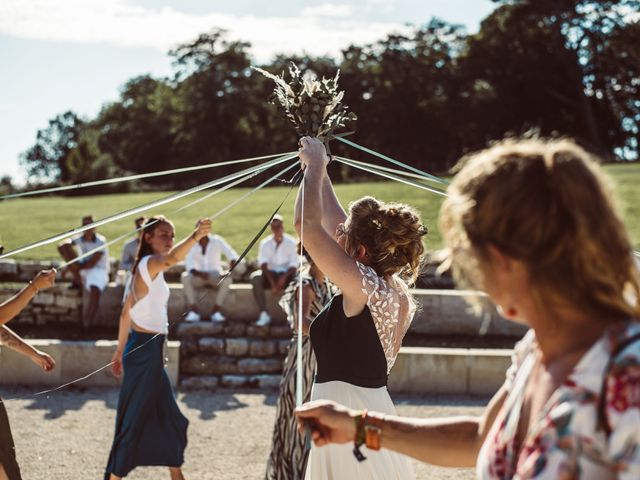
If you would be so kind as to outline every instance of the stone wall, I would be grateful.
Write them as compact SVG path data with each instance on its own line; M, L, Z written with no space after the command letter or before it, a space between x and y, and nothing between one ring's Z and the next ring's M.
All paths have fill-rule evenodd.
M283 324L261 327L243 322L231 322L226 325L208 322L189 323L179 324L176 334L181 343L181 386L188 388L214 388L218 386L231 387L249 387L270 388L278 386L282 369L283 361L287 353L292 333L288 324Z
M58 325L62 323L76 323L80 321L80 316L82 305L82 292L76 289L70 289L65 286L55 286L52 288L38 293L21 313L12 323L43 325ZM15 294L23 285L11 286L13 285L5 285L0 287L0 304Z

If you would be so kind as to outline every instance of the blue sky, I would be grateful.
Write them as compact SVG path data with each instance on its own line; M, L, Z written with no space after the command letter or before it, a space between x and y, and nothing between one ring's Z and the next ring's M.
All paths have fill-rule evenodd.
M148 73L158 77L171 73L170 59L165 53L175 44L191 40L200 33L215 27L223 27L230 31L230 37L252 42L255 61L267 61L277 52L339 55L340 49L352 43L363 44L382 38L386 33L402 30L407 23L419 25L436 16L451 22L463 24L471 31L476 31L480 21L495 7L490 0L351 0L342 2L275 0L208 0L3 0L0 4L0 64L4 67L0 79L0 176L8 174L19 184L25 180L18 162L19 155L34 143L37 130L46 127L49 118L69 109L86 116L94 116L104 103L117 99L119 87L132 77Z

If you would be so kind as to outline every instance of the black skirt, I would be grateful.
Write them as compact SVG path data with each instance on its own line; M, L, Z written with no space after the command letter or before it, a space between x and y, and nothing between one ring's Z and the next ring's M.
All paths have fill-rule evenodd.
M188 421L180 411L163 364L164 335L149 334L132 331L129 336L123 359L124 376L118 402L115 435L104 478L108 480L111 473L123 478L137 466L157 466L180 467L184 461L184 453L187 443L187 433Z
M10 480L21 480L20 470L16 459L14 442L12 436L8 417L4 403L0 397L0 463L3 467Z

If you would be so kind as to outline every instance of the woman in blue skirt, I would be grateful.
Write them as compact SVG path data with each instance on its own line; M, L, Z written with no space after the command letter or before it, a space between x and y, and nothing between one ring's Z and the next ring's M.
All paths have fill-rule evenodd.
M190 236L174 246L174 225L162 215L148 218L143 228L143 233L133 270L132 284L120 317L118 347L112 359L112 371L116 377L124 376L119 396L114 439L105 474L105 480L116 480L124 477L137 466L169 466L171 480L184 480L181 468L184 461L184 451L186 447L188 421L179 410L163 362L163 349L168 327L167 304L170 290L164 279L163 272L185 258L190 249L211 231L210 219L201 219Z

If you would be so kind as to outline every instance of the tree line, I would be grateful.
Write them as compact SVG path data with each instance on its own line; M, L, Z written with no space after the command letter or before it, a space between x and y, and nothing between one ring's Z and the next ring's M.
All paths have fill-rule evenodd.
M640 0L494 0L497 8L483 20L478 33L470 34L462 27L436 18L404 35L392 34L371 45L352 45L342 51L341 58L278 55L261 68L277 74L287 69L290 62L330 78L340 68L340 86L345 92L345 103L358 115L352 140L434 174L447 172L461 156L508 134L568 135L611 162L638 160L640 127ZM295 150L298 142L293 129L267 101L274 86L271 81L252 71L248 43L229 40L223 30L213 30L170 51L174 69L171 78L134 77L123 86L118 101L104 105L95 118L82 118L70 110L51 119L47 127L38 131L34 145L22 155L21 163L31 181L65 184ZM151 180L147 188L179 188L204 181L199 173ZM362 158L347 147L333 141L332 152ZM362 173L341 169L343 178L354 178ZM93 191L124 191L131 184ZM7 178L0 187L7 189Z

